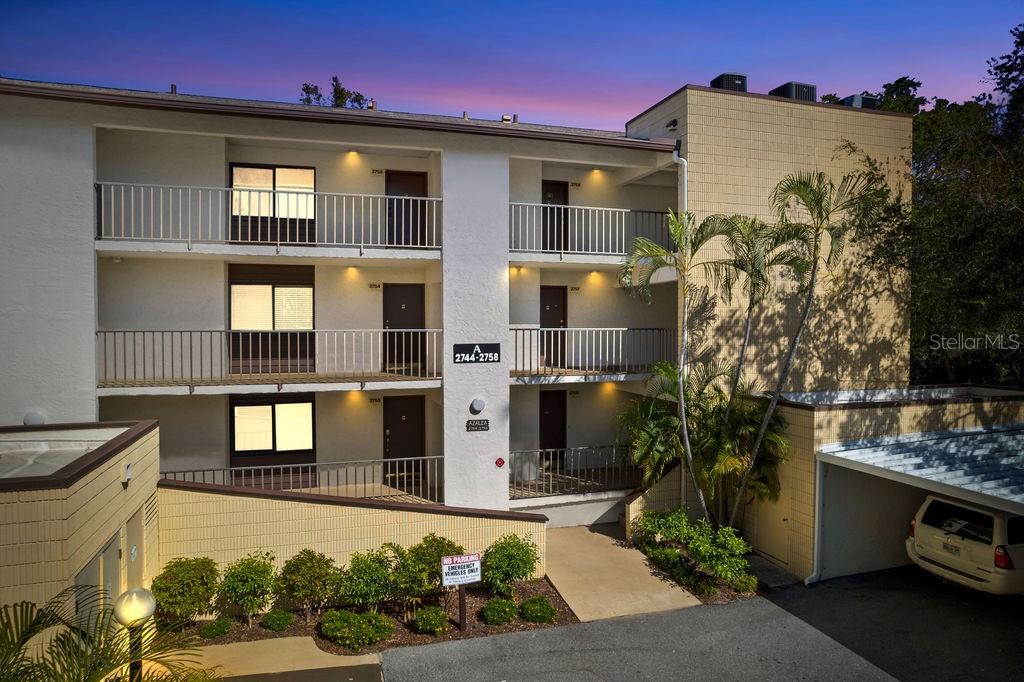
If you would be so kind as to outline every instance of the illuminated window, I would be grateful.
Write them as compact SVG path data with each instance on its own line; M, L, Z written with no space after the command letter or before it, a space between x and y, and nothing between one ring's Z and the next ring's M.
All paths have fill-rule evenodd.
M238 466L283 463L310 462L314 460L314 408L312 395L300 395L283 398L260 396L239 396L233 399L232 410L232 466Z
M313 330L313 288L309 286L254 284L231 284L230 289L231 313L230 326L234 330Z
M311 168L236 165L231 167L232 193L232 214L238 216L248 216L273 217L305 220L315 218L315 200L312 194L315 190L315 170Z

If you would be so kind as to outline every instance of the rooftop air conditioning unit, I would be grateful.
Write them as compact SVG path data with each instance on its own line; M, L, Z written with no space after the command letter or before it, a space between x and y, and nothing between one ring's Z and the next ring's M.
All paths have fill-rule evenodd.
M868 109L878 109L880 104L879 98L869 95L861 94L859 95L853 95L846 97L841 100L842 105L855 108Z
M770 95L777 96L800 101L817 102L816 89L815 85L790 81L770 91Z
M739 92L747 92L747 75L738 73L722 73L710 82L711 87L721 89Z

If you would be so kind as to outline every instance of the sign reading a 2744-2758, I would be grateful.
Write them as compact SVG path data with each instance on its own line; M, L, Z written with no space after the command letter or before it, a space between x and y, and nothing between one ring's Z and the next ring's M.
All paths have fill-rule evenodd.
M453 363L458 364L487 363L496 363L500 362L500 343L467 343L465 344L453 344Z
M443 556L441 560L442 586L454 586L480 582L481 578L481 557L480 553L449 556Z

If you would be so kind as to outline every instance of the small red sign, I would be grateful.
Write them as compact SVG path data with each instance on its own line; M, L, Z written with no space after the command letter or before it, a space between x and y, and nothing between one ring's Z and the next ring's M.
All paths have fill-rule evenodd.
M495 460L495 463L498 468L502 468L505 464L505 460L503 458L499 457Z

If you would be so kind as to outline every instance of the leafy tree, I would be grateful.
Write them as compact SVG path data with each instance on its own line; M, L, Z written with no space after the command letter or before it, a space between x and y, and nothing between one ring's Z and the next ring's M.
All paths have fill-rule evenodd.
M841 100L837 93L829 93L821 96L820 101L824 103L836 104L840 104Z
M241 611L249 628L251 628L254 616L267 608L272 601L275 582L274 555L270 552L262 552L256 551L230 564L226 569L218 590L220 598L227 606L236 607Z
M341 574L333 559L322 553L309 549L304 549L284 563L277 581L278 590L291 599L304 610L305 622L309 622L314 611L319 613L324 607L338 592Z
M347 89L335 74L331 79L331 86L329 99L325 96L320 86L312 83L304 83L301 87L300 103L309 105L328 106L335 108L343 108L366 109L370 99L358 91Z
M866 91L862 94L874 96L879 99L879 109L889 111L902 113L917 114L927 102L927 98L916 94L922 84L919 80L908 76L903 76L890 83L885 83L881 92L871 93Z
M623 287L649 301L651 296L652 277L661 270L671 270L676 276L679 326L678 387L678 408L680 438L687 469L694 481L701 513L708 517L708 507L694 465L686 406L687 392L682 388L686 383L690 358L690 314L694 271L701 268L707 275L713 272L712 260L701 260L703 250L716 238L729 236L730 225L725 221L707 219L695 228L693 214L679 214L669 211L667 225L673 244L673 248L667 248L651 240L641 237L635 239L631 250L625 257L620 268L619 278Z

